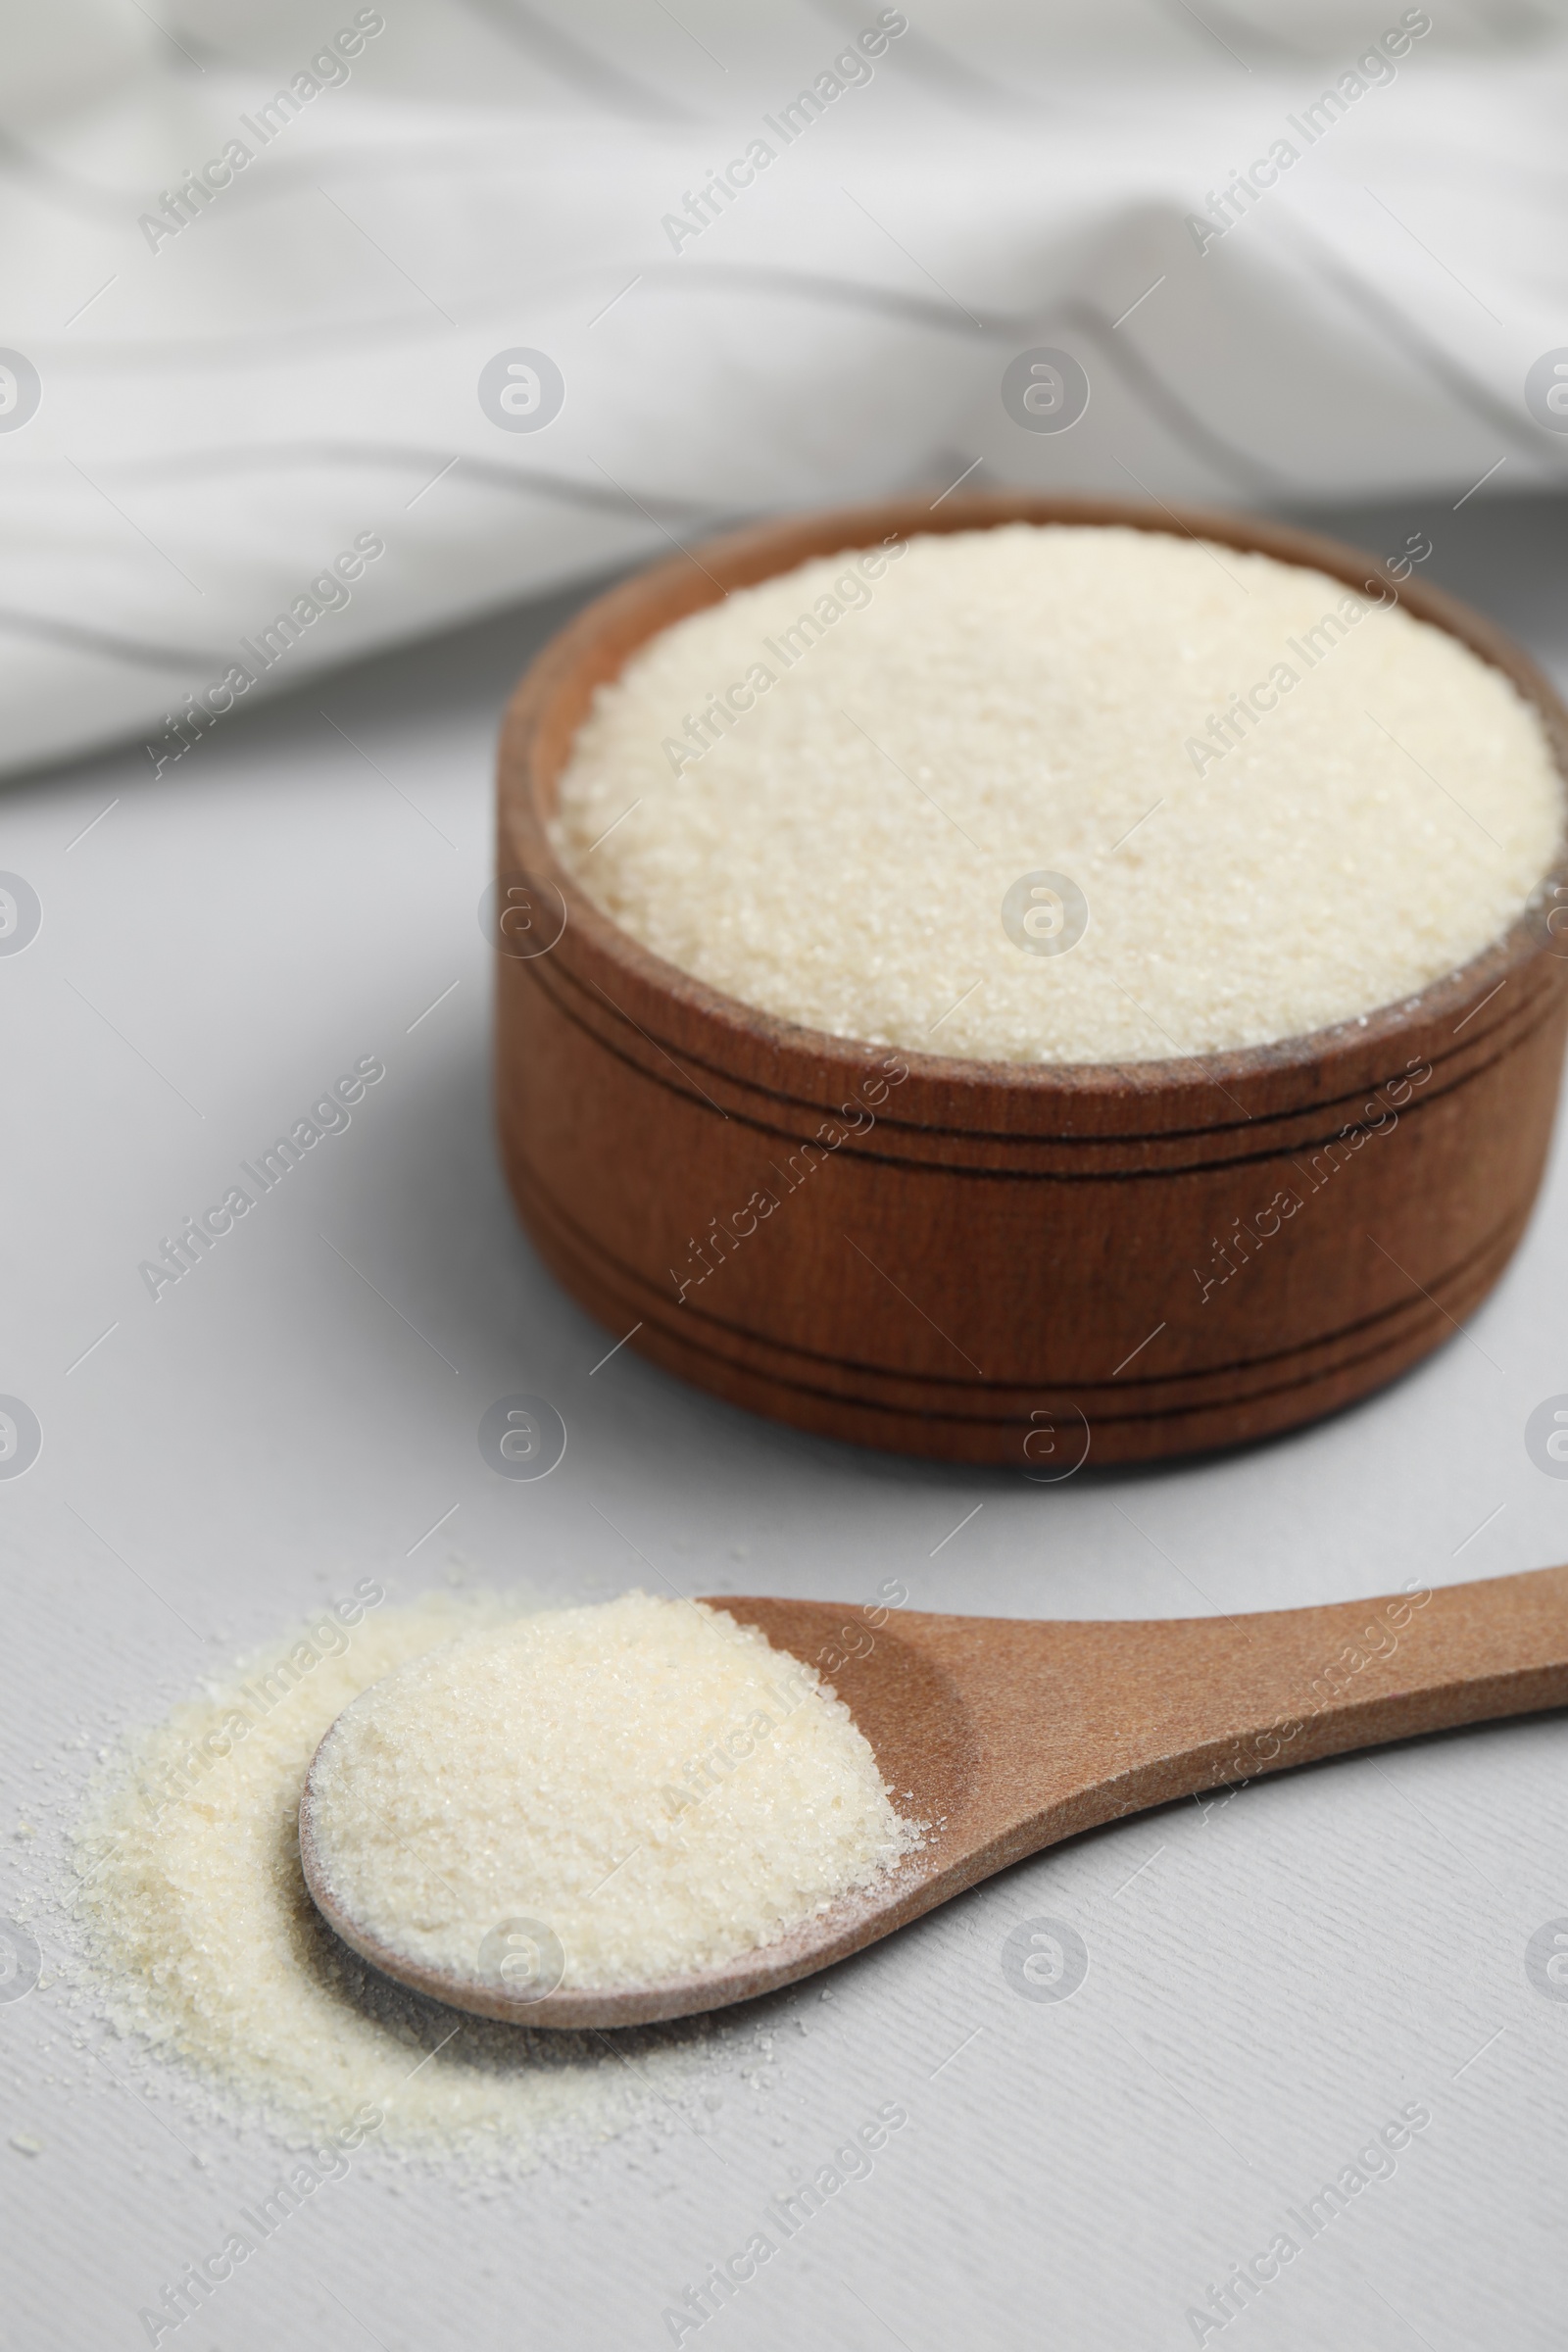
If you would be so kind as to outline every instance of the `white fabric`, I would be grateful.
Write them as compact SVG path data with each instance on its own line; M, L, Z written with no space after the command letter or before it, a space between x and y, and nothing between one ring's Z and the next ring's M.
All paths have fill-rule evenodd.
M968 478L1255 506L1329 494L1427 493L1434 540L1456 501L1568 479L1568 434L1543 428L1525 403L1527 370L1568 337L1562 117L1568 51L1561 9L1447 10L1310 145L1287 127L1408 11L1330 5L1046 7L1023 0L918 0L883 53L788 144L764 128L880 16L866 0L737 14L732 1L389 0L343 80L312 97L177 235L142 225L182 173L207 162L360 13L350 0L9 0L0 211L9 283L0 340L38 371L37 413L0 435L6 552L0 603L6 763L23 766L122 737L145 773L181 745L164 717L245 662L260 697L347 657L667 548L749 513ZM1038 345L1069 351L1090 379L1088 413L1065 432L1023 430L1000 397L1008 362ZM502 429L477 397L486 363L526 348L560 368L565 405L542 431ZM267 668L241 652L364 535L385 543L379 556ZM1209 196L1283 136L1300 156L1222 237L1192 227ZM776 156L700 234L670 230L684 195L761 137Z

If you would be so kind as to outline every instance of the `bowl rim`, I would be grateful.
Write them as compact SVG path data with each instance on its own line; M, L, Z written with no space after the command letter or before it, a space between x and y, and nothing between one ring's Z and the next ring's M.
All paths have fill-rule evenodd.
M1231 1092L1291 1071L1313 1073L1353 1052L1358 1061L1468 1008L1466 1021L1533 961L1551 958L1541 909L1550 894L1568 897L1568 711L1544 672L1504 630L1446 590L1394 575L1381 560L1349 544L1279 519L1247 512L1017 491L970 492L944 502L940 519L921 496L793 512L728 530L638 570L590 601L534 656L508 703L501 732L498 770L498 868L557 894L564 908L564 926L623 974L644 1006L670 1000L709 1033L715 1029L854 1083L877 1055L902 1063L917 1097L977 1093L1030 1097L1230 1096L1244 1123L1257 1115ZM1250 1046L1124 1062L1021 1062L925 1054L907 1047L836 1035L785 1018L711 986L642 945L602 908L557 853L547 828L560 776L597 683L616 675L640 646L686 614L714 605L727 591L778 576L818 556L870 549L880 542L998 527L1013 521L1136 528L1259 553L1343 582L1357 595L1387 590L1412 616L1446 631L1509 680L1542 719L1563 791L1563 822L1554 856L1514 923L1466 961L1406 998L1315 1031ZM575 700L580 708L564 726L563 706Z

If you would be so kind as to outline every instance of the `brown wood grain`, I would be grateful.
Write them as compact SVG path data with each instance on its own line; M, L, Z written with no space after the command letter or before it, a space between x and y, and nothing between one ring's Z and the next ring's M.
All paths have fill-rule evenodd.
M882 1890L847 1901L776 1944L698 1976L610 1993L565 1989L523 2003L493 1979L455 1979L393 1954L340 1909L315 1839L309 1783L300 1822L302 1866L314 1898L336 1933L386 1975L456 2007L543 2028L612 2028L710 2010L777 1989L858 1951L1013 1862L1086 1830L1192 1794L1367 1746L1568 1703L1568 1566L1310 1608L1186 1620L1039 1622L901 1611L874 1632L841 1603L716 1595L710 1604L760 1629L774 1646L825 1670L871 1745L901 1812L931 1825L927 1839Z
M1537 707L1568 774L1568 715L1529 660L1479 614L1342 545L1260 518L1011 496L952 499L935 516L914 501L777 522L712 542L637 577L587 608L535 662L509 709L500 755L498 868L566 919L548 954L497 957L496 1103L502 1154L521 1218L557 1278L619 1340L732 1401L823 1434L901 1450L1054 1475L1087 1436L1094 1462L1156 1457L1253 1439L1326 1413L1379 1387L1448 1338L1494 1285L1522 1233L1538 1189L1555 1108L1568 1008L1564 962L1540 911L1415 1000L1313 1036L1233 1054L1117 1066L991 1064L848 1044L746 1006L661 961L608 920L555 857L545 830L560 771L594 692L649 635L731 588L891 534L971 529L1022 517L1188 532L1316 567L1358 588L1396 585L1407 612L1451 632L1506 673Z

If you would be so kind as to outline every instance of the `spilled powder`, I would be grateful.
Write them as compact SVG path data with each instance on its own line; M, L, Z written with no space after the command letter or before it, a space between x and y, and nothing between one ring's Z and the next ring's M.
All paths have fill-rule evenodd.
M368 1685L452 1640L517 1623L518 1607L495 1597L431 1593L409 1606L377 1606L379 1588L361 1586L376 1596L348 1623L315 1624L257 1653L136 1738L91 1792L78 1828L75 1910L87 1947L74 1998L133 2043L153 2050L223 2114L268 2125L289 2141L318 2144L377 2115L376 2143L445 2161L461 2155L499 2173L526 2169L546 2155L569 2155L653 2115L664 2121L704 2069L705 2021L616 2034L613 2052L602 2036L533 2031L462 2016L403 1990L364 1967L325 1928L303 1886L296 1821L308 1765L329 1724Z
M395 1670L357 1700L334 1730L313 1774L315 1840L336 1904L360 1927L400 1956L472 1980L494 1979L535 1996L554 1987L610 1989L682 1977L767 1946L849 1893L876 1886L919 1837L894 1809L867 1740L816 1673L710 1605L633 1592L608 1604L554 1611L460 1640Z
M747 1004L836 1036L964 1057L1025 1062L1144 1061L1297 1037L1398 1002L1460 965L1512 924L1544 877L1563 832L1563 793L1539 717L1506 678L1446 633L1312 569L1153 531L1021 523L820 560L688 616L649 642L597 696L561 780L556 849L612 919L665 960ZM1065 874L1087 908L1087 930L1064 954L1021 948L1002 920L1008 889L1038 874Z

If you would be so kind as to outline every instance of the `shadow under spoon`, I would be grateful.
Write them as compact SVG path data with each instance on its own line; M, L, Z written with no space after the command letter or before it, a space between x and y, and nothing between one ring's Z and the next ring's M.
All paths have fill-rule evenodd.
M315 1903L338 1936L387 1977L457 2009L537 2028L611 2029L705 2012L769 1992L840 1961L1010 1864L1085 1830L1190 1794L1348 1751L1451 1728L1568 1704L1568 1566L1380 1598L1234 1617L1142 1621L1036 1621L903 1612L873 1633L837 1603L716 1595L710 1603L808 1663L843 1659L827 1676L870 1743L899 1810L933 1825L923 1844L879 1887L841 1902L769 1945L700 1973L609 1991L506 1982L500 1974L461 1976L405 1958L364 1928L338 1903L316 1828L314 1779L330 1728L308 1776L298 1825L304 1877Z

